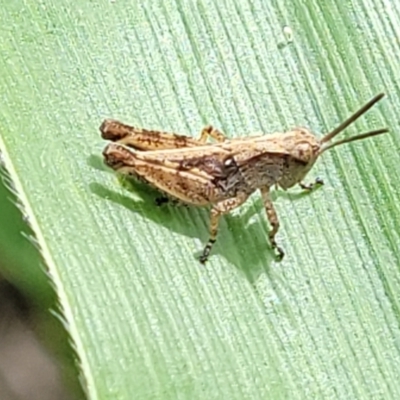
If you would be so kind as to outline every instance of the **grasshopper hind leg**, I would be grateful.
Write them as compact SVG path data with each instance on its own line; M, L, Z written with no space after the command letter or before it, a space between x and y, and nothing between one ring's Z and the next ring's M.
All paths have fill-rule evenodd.
M213 206L211 210L210 217L210 234L209 239L199 259L202 264L203 264L207 261L214 243L215 243L217 238L219 221L221 216L228 213L245 202L249 195L245 193L239 193L236 197L221 201Z

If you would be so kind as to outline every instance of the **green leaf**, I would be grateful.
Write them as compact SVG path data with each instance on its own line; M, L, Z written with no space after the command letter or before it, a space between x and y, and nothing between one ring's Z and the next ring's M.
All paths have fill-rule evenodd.
M400 398L400 386L397 372L400 359L399 189L400 165L398 161L399 60L398 35L400 4L354 0L347 2L238 1L227 4L212 1L182 2L80 1L60 0L33 2L18 0L4 4L0 11L0 91L3 95L0 117L0 146L6 165L47 263L90 399ZM318 136L327 133L380 90L389 95L349 130L346 135L387 126L392 133L332 150L318 162L308 177L322 176L326 186L309 195L300 195L297 189L275 192L274 200L282 224L277 239L287 253L282 263L276 263L267 241L268 223L258 194L221 222L218 241L208 264L202 267L196 259L208 237L208 211L203 209L154 206L155 193L142 185L124 185L101 161L104 144L97 129L103 118L112 117L133 125L197 136L204 124L213 124L232 138L260 131L267 133L308 125Z
M46 302L49 302L53 294L50 288L43 270L40 266L39 253L32 243L26 238L31 238L31 233L23 219L22 215L16 206L16 199L12 192L7 189L6 185L0 182L0 273L26 293L32 296L35 301L42 305ZM0 177L2 177L7 185L6 173L0 168Z

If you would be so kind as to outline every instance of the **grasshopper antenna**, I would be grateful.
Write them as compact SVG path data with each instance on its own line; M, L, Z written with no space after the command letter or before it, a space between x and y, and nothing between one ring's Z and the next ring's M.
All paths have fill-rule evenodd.
M344 130L361 116L365 113L375 104L385 96L385 93L381 93L372 98L372 99L336 128L321 139L320 143L322 144L327 143ZM376 130L372 131L348 138L344 139L328 145L322 147L321 153L335 146L354 141L374 136L385 133L390 131L386 128Z

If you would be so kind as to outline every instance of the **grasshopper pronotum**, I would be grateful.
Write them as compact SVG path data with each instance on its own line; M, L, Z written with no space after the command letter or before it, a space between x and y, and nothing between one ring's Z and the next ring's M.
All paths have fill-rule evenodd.
M377 102L384 97L383 93L376 96L335 129L320 139L305 128L295 128L289 132L232 139L227 139L224 134L211 126L204 127L198 139L166 132L144 130L128 126L117 121L108 119L103 122L100 128L103 138L114 142L107 145L103 152L106 164L117 171L141 179L169 196L188 204L199 206L211 206L210 229L209 239L200 258L202 264L207 260L217 236L219 218L244 203L251 194L258 189L261 193L268 219L272 228L269 233L269 239L272 246L277 252L277 256L281 259L285 253L277 244L275 238L279 228L279 220L270 197L270 189L274 185L285 190L297 184L306 190L311 190L315 184L323 184L319 179L311 184L304 184L303 180L320 155L327 150L339 145L389 132L386 128L371 131L331 143L331 140L367 111ZM218 143L206 143L208 137L212 138Z

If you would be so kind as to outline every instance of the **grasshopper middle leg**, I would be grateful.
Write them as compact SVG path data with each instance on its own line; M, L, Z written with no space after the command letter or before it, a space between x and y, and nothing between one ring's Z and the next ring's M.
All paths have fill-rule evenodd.
M213 206L211 210L210 221L210 236L201 256L200 257L200 262L204 264L207 260L211 251L213 244L215 243L218 231L218 226L221 215L228 213L245 202L249 195L245 193L241 193L236 197L221 201Z
M277 252L277 256L280 261L284 257L284 252L282 248L278 246L275 237L278 231L280 226L278 217L272 201L270 197L270 187L264 187L260 189L261 191L262 197L268 220L272 228L269 234L269 238L271 245Z

